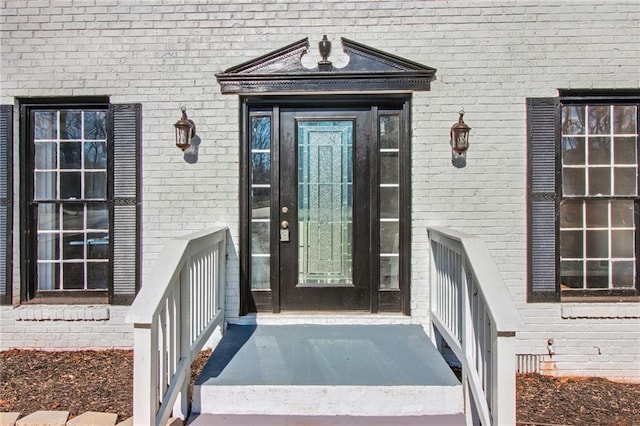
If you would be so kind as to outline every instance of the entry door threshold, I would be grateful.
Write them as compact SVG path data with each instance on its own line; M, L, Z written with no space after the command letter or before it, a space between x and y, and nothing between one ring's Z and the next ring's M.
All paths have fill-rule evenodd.
M338 324L357 325L400 324L422 324L419 320L413 317L407 316L397 313L379 313L375 314L369 313L347 312L329 312L325 311L321 312L306 311L300 312L289 311L289 312L276 314L270 313L254 313L244 316L236 318L228 318L228 323L238 325L281 325L304 324L329 324L334 325Z

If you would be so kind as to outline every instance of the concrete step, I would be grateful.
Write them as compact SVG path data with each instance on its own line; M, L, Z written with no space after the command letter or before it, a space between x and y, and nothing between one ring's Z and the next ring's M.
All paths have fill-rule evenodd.
M461 414L421 416L405 416L383 417L361 416L307 416L263 415L228 415L201 414L190 417L187 426L209 426L213 425L220 426L296 426L380 426L466 426L465 416Z
M351 421L350 416L407 418L430 416L457 416L464 412L462 387L422 328L417 325L291 325L230 326L194 385L193 413L222 415L221 421L236 415L280 416L287 420L288 416L316 416L316 421L337 420L336 415Z

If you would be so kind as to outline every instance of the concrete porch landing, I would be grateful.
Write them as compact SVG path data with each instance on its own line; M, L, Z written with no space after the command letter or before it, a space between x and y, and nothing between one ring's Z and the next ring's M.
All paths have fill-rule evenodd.
M447 416L464 423L462 387L421 327L416 325L269 325L247 326L230 325L195 384L192 409L194 413L215 414L218 421L244 414L249 422L252 415L273 416L274 424L296 424L293 416L317 416L315 424L321 424L324 416L334 425L341 415L348 421L350 416L405 417L409 425L414 419L426 425L424 416L439 416L443 422ZM194 416L192 424L199 420Z

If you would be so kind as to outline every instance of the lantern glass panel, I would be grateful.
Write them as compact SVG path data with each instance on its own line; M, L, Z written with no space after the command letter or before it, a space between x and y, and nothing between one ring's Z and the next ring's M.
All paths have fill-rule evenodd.
M465 151L468 147L468 133L462 130L458 129L457 129L453 131L454 145L454 149L457 151Z
M180 127L176 127L176 145L181 146L189 146L191 141L191 132L189 127L183 126L178 126Z

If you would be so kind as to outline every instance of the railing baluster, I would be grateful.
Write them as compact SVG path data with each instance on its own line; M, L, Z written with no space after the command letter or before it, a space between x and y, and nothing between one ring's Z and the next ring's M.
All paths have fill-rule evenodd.
M194 302L191 306L191 324L190 343L194 342L194 339L197 334L197 330L199 318L198 314L199 312L199 308L201 303L200 298L200 290L198 285L195 285L199 282L197 275L197 264L193 261L190 266L190 286Z
M486 370L485 366L486 352L485 347L486 325L485 310L480 297L476 297L476 301L478 314L477 316L478 320L477 326L479 331L477 342L478 354L478 368L482 387L486 392Z
M197 333L199 334L205 325L204 320L206 301L206 284L204 281L204 265L202 253L198 253L196 260L196 273L197 285L200 295L200 302L198 308L198 314Z
M209 288L208 286L209 282L207 274L207 265L206 256L200 256L200 274L202 285L201 285L203 292L202 317L201 315L201 329L204 329L208 321Z
M443 302L442 319L448 322L449 309L448 298L448 289L449 283L448 270L448 266L449 254L448 250L443 250L443 280L442 284L443 296Z
M205 260L206 266L207 298L207 310L206 314L207 324L213 317L213 300L212 302L214 286L212 262L213 257L213 253L210 252L206 254Z
M453 292L453 276L452 272L453 266L453 252L450 250L448 250L447 275L448 280L447 287L448 291L447 304L448 318L447 316L448 323L448 327L453 330L452 324L452 320L454 307L452 294Z
M176 371L177 359L177 344L176 339L177 335L176 328L176 289L174 288L170 293L168 299L168 313L169 335L170 340L169 343L169 355L168 360L169 372L169 376L173 376Z
M444 247L440 247L440 259L439 259L443 266L440 272L440 280L439 284L440 298L440 309L439 313L442 320L446 319L447 312L446 295L446 288L447 282L445 264L446 266L446 259L447 253Z
M456 335L456 330L455 321L457 308L456 299L456 289L457 285L456 278L457 280L456 273L457 261L455 252L451 250L450 253L449 276L450 276L450 297L449 301L450 319L450 327L458 339L461 337Z
M217 243L212 251L210 256L211 276L212 283L211 306L211 316L212 318L216 315L217 311L216 307L217 301L217 293L215 290L217 287L216 282L217 284L217 273L216 262L218 257L217 253L219 245Z
M194 302L191 307L192 311L191 320L192 320L191 333L191 338L190 342L193 343L197 334L199 323L199 315L201 304L201 290L197 283L199 283L198 276L198 270L197 265L194 261L191 266L191 287L193 292L192 295L194 298Z
M495 384L492 379L493 373L491 358L492 354L491 342L493 331L489 314L487 311L486 316L487 322L485 326L485 340L484 344L485 354L484 358L485 362L485 375L486 379L485 392L489 405L493 405L492 389ZM514 373L515 376L515 370Z
M450 288L450 270L449 266L450 262L450 254L449 250L446 250L445 261L443 266L445 274L444 293L445 297L444 302L445 304L443 313L445 314L444 318L448 327L450 327L450 306L451 306L449 298Z
M226 273L226 248L227 244L226 233L218 244L218 248L216 252L217 257L216 268L217 272L216 279L217 286L215 291L217 295L216 316L220 315L220 316L224 317L226 290L226 286L224 284ZM224 327L222 331L224 332Z
M159 390L158 388L159 399L162 396L163 390L166 386L166 361L165 352L167 335L166 318L166 300L165 300L159 315L159 331L158 342L159 358L158 362L159 380Z
M202 280L202 263L200 257L195 265L195 276L197 281L198 297L199 302L197 306L196 323L195 328L196 334L194 337L194 341L197 336L204 325L203 320L204 304L206 300L204 293L204 286Z
M200 269L201 285L203 292L203 297L201 324L201 329L204 329L208 321L209 290L209 286L210 282L208 274L208 270L207 257L205 254L201 254L200 259Z
M484 388L482 383L483 379L483 370L482 359L483 353L482 349L483 333L483 328L481 316L480 303L476 294L472 299L472 303L474 315L474 331L475 329L473 345L474 343L474 362L479 381L479 384L483 390Z
M463 314L462 303L462 293L464 290L462 281L463 273L463 267L462 256L458 253L456 253L456 263L455 267L456 279L456 296L454 305L455 309L455 318L456 322L455 327L456 334L459 340L462 338L462 334L461 330L462 324L461 315Z

